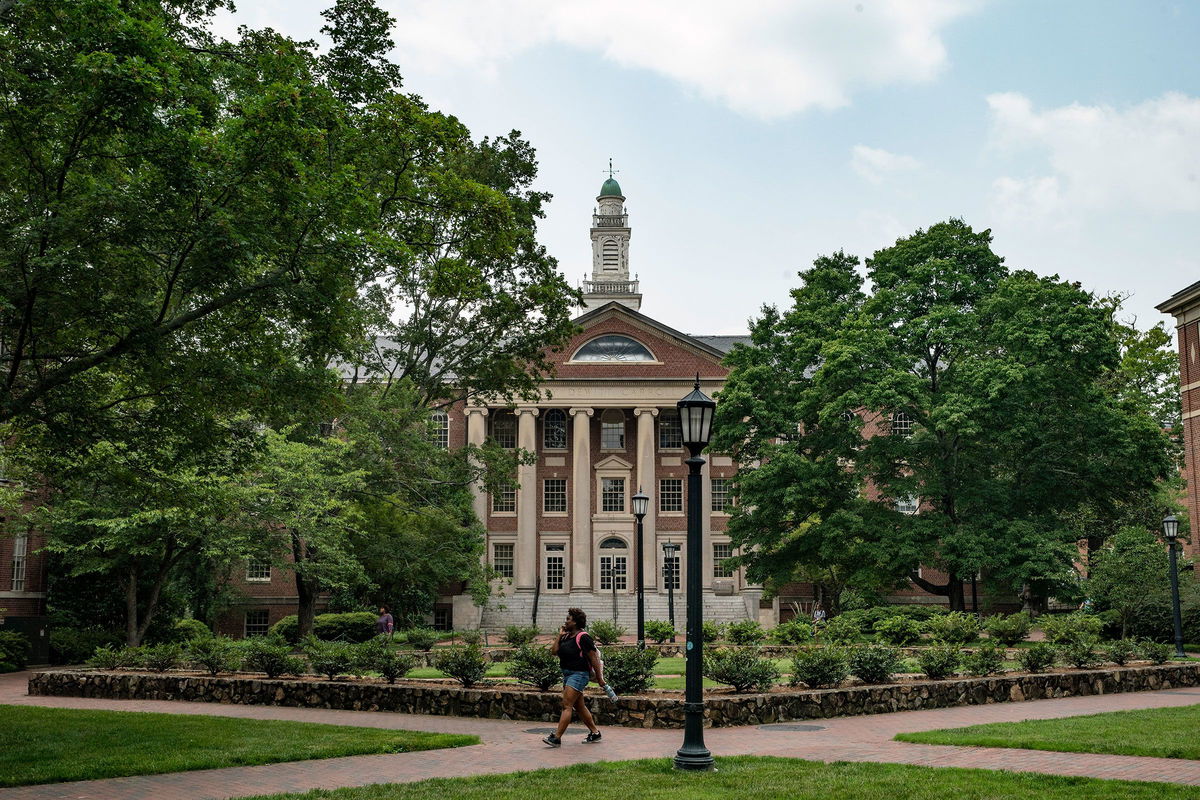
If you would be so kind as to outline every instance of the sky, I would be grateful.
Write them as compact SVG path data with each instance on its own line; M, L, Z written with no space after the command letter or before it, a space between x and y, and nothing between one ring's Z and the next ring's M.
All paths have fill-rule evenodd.
M641 281L644 314L690 334L742 334L764 304L787 306L798 276L816 257L841 249L864 258L899 238L953 216L994 233L993 249L1012 267L1076 281L1097 294L1128 296L1124 314L1143 328L1168 319L1153 308L1200 275L1200 2L1081 0L724 0L580 2L567 0L378 0L397 19L395 59L404 73L404 89L465 122L477 138L520 130L538 151L538 188L554 194L539 236L573 284L590 268L590 217L611 157L624 193L632 230L630 265ZM236 14L221 17L217 30L231 36L237 24L272 27L294 37L320 40L320 11L333 0L242 0Z

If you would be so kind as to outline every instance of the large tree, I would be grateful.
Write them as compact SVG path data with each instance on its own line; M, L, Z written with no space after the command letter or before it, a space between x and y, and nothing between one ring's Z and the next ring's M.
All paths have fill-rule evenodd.
M735 481L740 504L729 529L759 575L833 556L886 578L906 574L915 584L963 608L963 581L982 571L998 588L1048 590L1072 578L1076 536L1060 517L1084 503L1115 502L1152 487L1171 467L1163 432L1142 406L1113 391L1113 375L1119 366L1118 338L1106 307L1074 284L1007 269L990 248L991 234L952 219L898 241L866 262L869 292L848 256L818 259L787 313L768 309L754 327L754 343L731 354L732 375L720 399L718 444L747 464ZM939 583L917 573L918 565L935 566L948 577Z

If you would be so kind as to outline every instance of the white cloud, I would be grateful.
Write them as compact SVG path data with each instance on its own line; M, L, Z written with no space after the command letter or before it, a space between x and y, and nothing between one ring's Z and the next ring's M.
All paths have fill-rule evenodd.
M1122 210L1154 212L1194 212L1200 210L1200 99L1172 92L1124 109L1074 104L1037 112L1028 98L1015 92L988 96L987 101L991 110L993 141L1002 149L1043 151L1051 174L1000 178L993 185L993 203L998 214L1010 220L1041 219L1060 226L1088 210Z
M851 165L852 169L862 177L872 183L879 184L891 173L913 170L920 166L919 161L911 156L892 153L888 151L861 145L857 145L852 148Z
M747 0L738 4L722 0L645 0L639 3L598 5L574 0L482 0L470 3L441 0L394 0L385 4L398 20L396 35L401 66L415 63L426 69L463 69L490 74L503 61L539 45L564 45L599 55L624 67L650 70L668 77L691 90L749 116L774 119L811 108L837 108L849 104L851 95L861 89L931 80L947 62L940 31L953 20L977 7L981 0L861 0Z

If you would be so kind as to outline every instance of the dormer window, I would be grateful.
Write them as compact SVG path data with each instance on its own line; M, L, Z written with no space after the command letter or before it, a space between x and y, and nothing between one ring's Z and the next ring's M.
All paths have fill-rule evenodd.
M597 337L584 345L574 354L571 361L596 362L653 362L657 360L643 344L627 336L611 334Z

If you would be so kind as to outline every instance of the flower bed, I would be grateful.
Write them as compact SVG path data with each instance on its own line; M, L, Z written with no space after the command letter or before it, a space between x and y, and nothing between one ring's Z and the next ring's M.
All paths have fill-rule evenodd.
M493 686L465 689L451 685L408 682L392 685L374 681L274 680L250 677L211 677L176 673L148 674L86 670L55 670L35 674L29 681L29 694L124 699L174 700L398 712L539 721L557 720L560 707L559 693ZM1157 690L1200 685L1200 663L1004 675L995 677L912 682L820 690L777 690L763 694L709 694L706 698L706 726L727 726L761 724L781 721L1123 692ZM635 727L680 728L683 723L682 695L656 692L611 703L601 695L588 695L588 703L599 724Z

